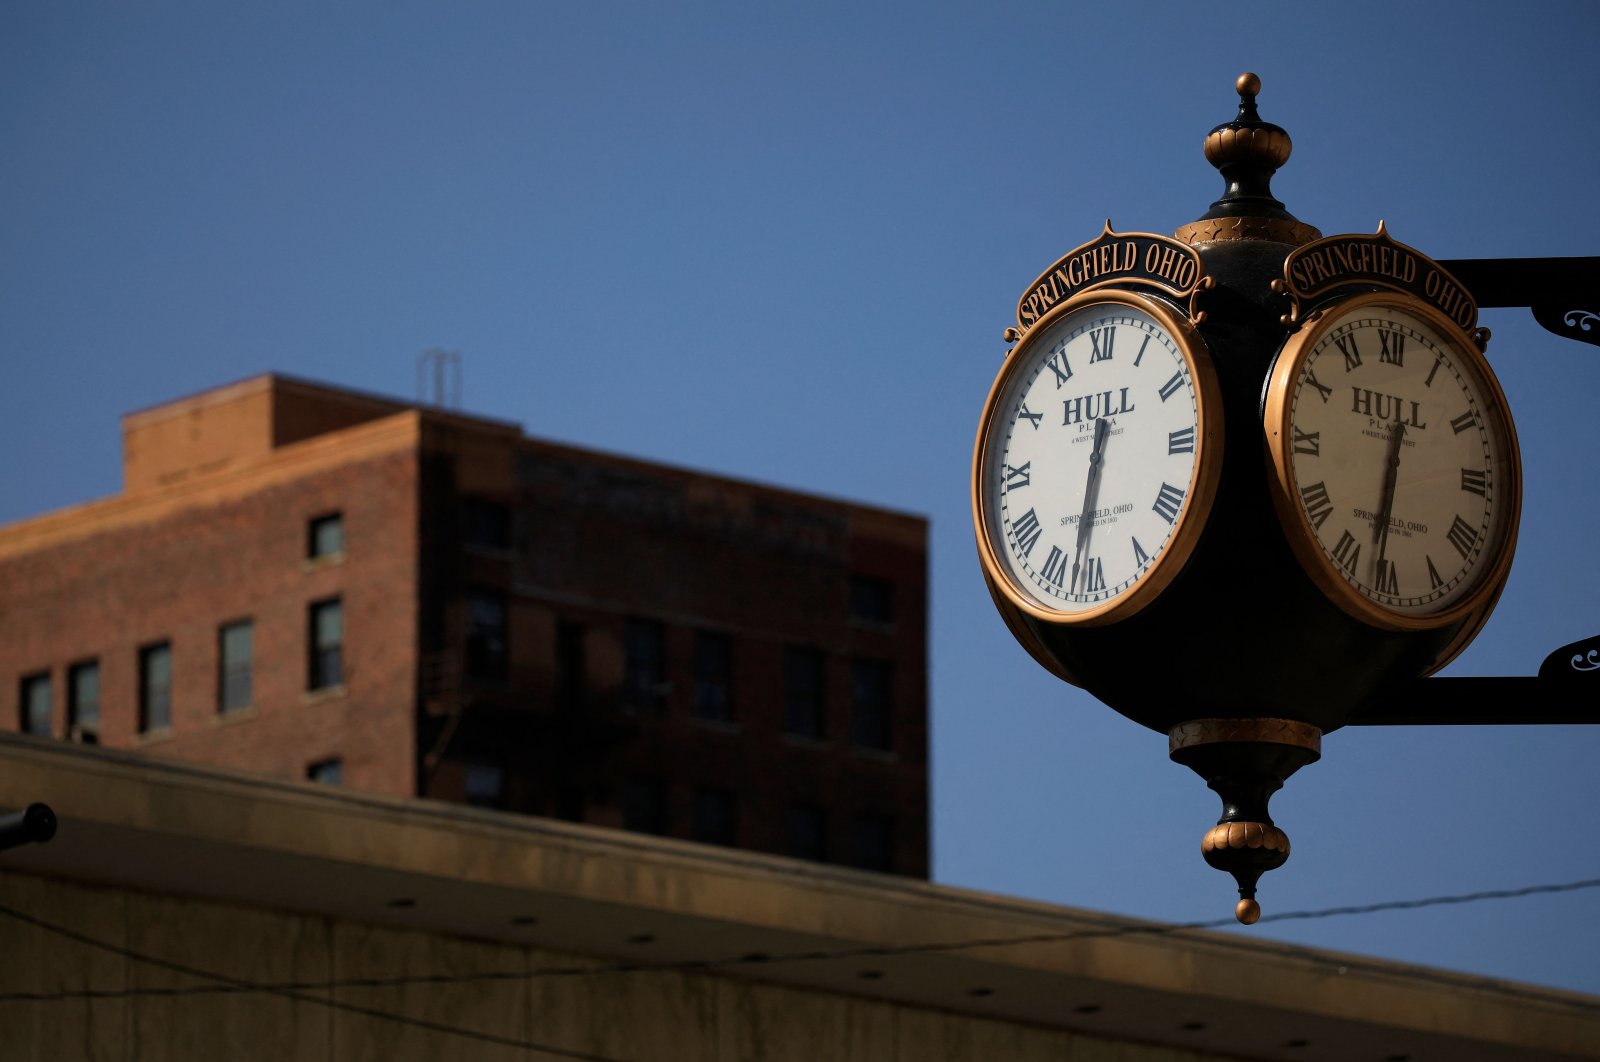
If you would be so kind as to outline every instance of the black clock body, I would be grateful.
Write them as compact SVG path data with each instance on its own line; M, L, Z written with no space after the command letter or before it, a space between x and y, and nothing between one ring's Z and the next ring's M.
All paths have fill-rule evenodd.
M1009 624L1039 661L1125 716L1160 733L1198 718L1274 718L1301 721L1328 733L1344 724L1355 709L1397 682L1429 673L1475 621L1472 617L1438 630L1389 631L1357 619L1328 598L1296 560L1274 507L1262 420L1263 387L1286 335L1284 298L1272 288L1295 244L1256 238L1202 242L1195 247L1215 285L1204 297L1205 315L1198 329L1209 348L1223 400L1225 444L1217 493L1205 529L1183 569L1156 600L1122 621L1102 626L1065 627L1008 608L995 596Z

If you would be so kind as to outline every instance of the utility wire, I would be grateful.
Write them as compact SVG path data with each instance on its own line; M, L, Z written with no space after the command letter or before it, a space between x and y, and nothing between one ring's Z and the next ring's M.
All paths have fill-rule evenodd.
M0 1004L262 993L454 1036L589 1062L617 1062L621 1060L438 1022L311 994L333 990L536 980L541 978L672 972L704 972L760 965L886 957L1132 936L1157 936L1232 926L1233 919L1127 925L1062 932L901 945L870 946L656 963L621 962L468 973L267 983L250 981L153 956L99 939L1 904L0 914L82 945L214 984L181 987L0 993ZM1600 888L1599 879L1264 915L1260 922L1306 921L1545 895ZM1600 1009L1600 1003L1485 980L1474 987L1503 995L1587 1010ZM1388 965L1347 957L1334 960L1310 950L1297 950L1298 957L1345 969L1352 967L1379 973L1393 973ZM1412 969L1406 976L1455 985L1460 980L1450 975Z

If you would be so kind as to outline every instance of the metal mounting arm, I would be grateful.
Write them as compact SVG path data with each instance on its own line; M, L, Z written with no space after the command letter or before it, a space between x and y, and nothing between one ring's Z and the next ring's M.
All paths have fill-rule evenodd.
M1443 260L1439 263L1471 291L1481 307L1530 307L1537 323L1555 335L1600 346L1600 257L1558 257Z
M1536 676L1504 677L1436 677L1410 681L1355 712L1346 725L1481 725L1600 724L1600 635L1564 646L1547 656Z

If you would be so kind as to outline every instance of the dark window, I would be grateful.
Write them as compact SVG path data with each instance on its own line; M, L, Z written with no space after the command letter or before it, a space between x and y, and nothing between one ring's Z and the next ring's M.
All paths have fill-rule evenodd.
M505 594L488 590L476 590L469 593L466 602L466 630L467 662L469 675L475 679L504 680L508 670L507 603Z
M665 783L659 780L637 779L628 779L623 786L623 816L625 829L664 836L668 831L667 790Z
M885 579L857 575L851 577L850 590L850 616L857 620L879 624L893 623L893 584Z
M852 669L852 740L858 747L887 750L892 747L891 719L892 715L892 666L888 661L866 659L854 661Z
M343 640L342 600L335 598L311 604L308 611L308 689L316 690L339 685L343 680L342 656Z
M558 623L556 634L556 667L555 690L558 709L566 711L581 711L585 703L586 677L585 628L577 622L564 620Z
M699 630L695 635L694 661L693 710L697 717L709 720L727 721L733 718L731 687L732 673L732 639L724 634Z
M694 840L715 844L730 846L737 844L737 823L734 794L729 790L713 787L696 787L693 798L692 819L692 836Z
M857 816L852 822L851 839L852 865L869 870L892 871L893 855L893 822L889 817L870 813Z
M247 707L252 703L253 628L251 621L239 621L222 626L219 630L218 705L220 712Z
M464 503L464 540L467 544L495 549L508 549L511 544L511 526L510 513L506 506L482 498L468 497Z
M171 695L172 667L170 643L163 642L142 648L139 652L139 728L142 733L171 727Z
M330 785L342 785L342 762L340 758L334 757L310 764L307 769L307 778L314 782Z
M52 695L50 674L46 672L22 677L20 684L20 727L24 733L49 736L52 728Z
M308 529L308 546L307 557L312 558L323 558L341 555L344 551L344 539L341 513L331 513L309 520Z
M498 808L504 806L506 785L506 772L504 768L494 764L472 763L465 766L465 802L473 806Z
M665 714L667 686L665 679L664 632L662 624L651 620L632 618L627 621L625 635L626 670L625 679L625 704L629 710L654 714Z
M98 661L86 661L71 666L68 671L68 717L69 733L74 739L93 744L98 736L100 713L100 677Z
M785 656L785 705L784 728L787 733L820 740L824 735L824 657L820 651L812 648L790 647Z
M823 862L827 857L827 818L824 809L812 804L797 804L790 807L787 816L787 854L799 858Z

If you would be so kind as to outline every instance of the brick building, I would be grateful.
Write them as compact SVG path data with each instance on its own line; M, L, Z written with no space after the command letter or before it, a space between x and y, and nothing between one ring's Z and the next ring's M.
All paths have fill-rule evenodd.
M926 662L926 522L917 517L536 441L514 426L267 374L125 417L123 493L0 528L0 682L1 728L396 795L418 795L921 876L927 873Z

